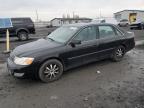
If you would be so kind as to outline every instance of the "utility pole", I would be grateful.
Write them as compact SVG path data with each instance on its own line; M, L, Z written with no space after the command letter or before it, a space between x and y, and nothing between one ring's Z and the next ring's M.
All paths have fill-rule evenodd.
M73 12L73 18L75 18L75 12Z
M36 9L36 20L38 23L39 20L38 11Z
M102 16L101 13L101 9L99 10L100 12L100 20Z

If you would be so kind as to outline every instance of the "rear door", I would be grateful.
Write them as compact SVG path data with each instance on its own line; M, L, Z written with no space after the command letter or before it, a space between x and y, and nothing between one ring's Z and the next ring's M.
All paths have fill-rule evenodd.
M99 25L98 28L99 36L99 40L98 38L99 42L99 48L98 46L99 53L99 57L102 58L108 57L111 56L111 55L116 47L120 45L122 42L122 41L124 38L123 34L119 31L114 26L108 25Z

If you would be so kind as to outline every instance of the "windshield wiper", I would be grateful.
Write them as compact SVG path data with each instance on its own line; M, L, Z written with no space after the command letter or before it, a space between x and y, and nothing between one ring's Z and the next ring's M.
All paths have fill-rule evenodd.
M48 37L48 39L53 40L51 41L56 41L53 39Z

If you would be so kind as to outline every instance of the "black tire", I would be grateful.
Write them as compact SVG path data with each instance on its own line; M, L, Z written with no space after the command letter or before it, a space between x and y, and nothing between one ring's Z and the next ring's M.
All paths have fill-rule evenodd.
M18 34L18 39L21 41L25 41L29 39L28 33L25 31L22 31L18 32L17 36Z
M45 83L52 82L57 80L62 76L63 72L63 66L61 62L55 59L50 59L52 60L49 60L42 64L42 66L40 67L38 75L40 80Z
M125 47L124 46L121 46L117 47L114 51L112 55L112 60L116 62L118 62L122 60L126 52L125 51Z

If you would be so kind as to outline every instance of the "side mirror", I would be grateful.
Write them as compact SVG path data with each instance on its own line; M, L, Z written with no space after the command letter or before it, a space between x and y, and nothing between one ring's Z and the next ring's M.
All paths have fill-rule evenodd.
M81 40L72 40L70 43L71 46L74 47L76 46L74 45L78 45L81 44Z

